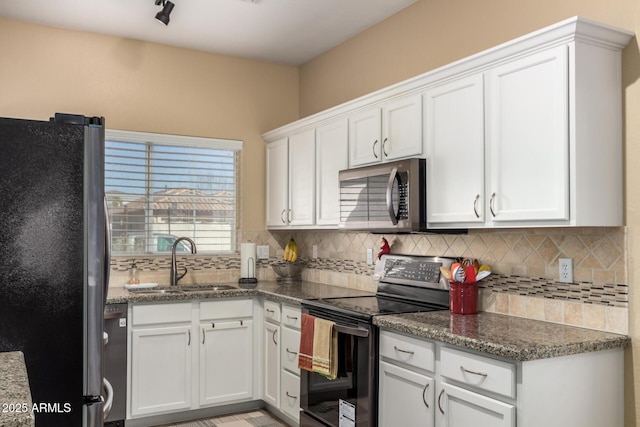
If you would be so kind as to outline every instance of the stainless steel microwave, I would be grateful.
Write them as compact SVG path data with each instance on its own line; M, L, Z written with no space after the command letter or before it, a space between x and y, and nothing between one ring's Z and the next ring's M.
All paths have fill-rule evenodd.
M339 230L355 230L396 233L422 231L426 230L426 159L412 158L403 160L339 171L339 193L340 219Z

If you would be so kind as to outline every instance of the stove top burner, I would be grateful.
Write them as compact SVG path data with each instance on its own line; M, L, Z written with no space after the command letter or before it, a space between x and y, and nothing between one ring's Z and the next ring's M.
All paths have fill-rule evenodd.
M443 257L426 257L391 255L384 255L377 264L375 278L379 280L377 296L328 298L303 301L303 306L312 307L317 310L338 312L343 315L359 318L371 322L373 316L403 313L445 310L449 309L449 282L440 275L440 267L449 268L454 259Z

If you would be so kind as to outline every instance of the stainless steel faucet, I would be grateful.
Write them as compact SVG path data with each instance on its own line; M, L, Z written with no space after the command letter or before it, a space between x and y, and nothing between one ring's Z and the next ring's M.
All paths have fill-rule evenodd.
M177 286L180 279L184 277L187 273L187 268L183 266L184 270L183 274L178 274L177 270L176 259L176 250L177 246L180 241L189 241L191 248L191 253L196 255L197 251L195 242L191 239L187 237L179 237L173 244L172 250L171 271L170 282L170 286Z

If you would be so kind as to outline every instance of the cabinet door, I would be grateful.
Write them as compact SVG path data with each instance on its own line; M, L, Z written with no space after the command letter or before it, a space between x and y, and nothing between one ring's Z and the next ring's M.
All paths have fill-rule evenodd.
M284 368L299 376L298 359L298 355L300 344L300 332L298 331L287 328L281 328L282 339L281 362L283 370Z
M291 136L289 139L289 211L287 217L290 225L313 225L315 217L315 130L311 129Z
M316 128L316 225L339 226L339 190L338 171L348 168L348 128L346 119L340 119Z
M372 108L356 114L349 118L349 166L352 167L379 162L382 160L382 144L381 137L382 133L381 112L381 108Z
M200 325L200 370L199 374L200 386L200 405L216 404L244 400L252 398L253 382L253 322L249 320L227 320L223 321L215 321Z
M385 104L382 109L382 156L383 160L389 160L412 156L421 155L423 151L422 124L422 98L421 94L417 94L401 98L397 100Z
M561 46L504 64L487 72L488 120L488 137L490 180L488 193L491 221L509 221L565 220L569 219L569 169L568 46Z
M297 376L287 371L283 370L282 372L281 393L281 410L292 418L297 421L299 420L300 406L300 378Z
M192 339L190 326L175 326L159 328L137 329L132 330L131 371L131 416L147 415L189 409L191 405L191 351Z
M280 385L280 326L265 321L263 328L264 358L264 389L263 400L275 407L279 409Z
M442 422L437 423L441 427L515 427L516 423L516 408L512 405L448 384L441 384L442 388L439 394L437 401L439 418Z
M379 365L379 380L380 384L379 397L379 426L430 427L435 426L434 405L435 383L434 379L389 363L381 361Z
M485 177L484 118L484 99L483 74L478 74L442 85L429 90L425 93L425 124L427 171L427 223L436 227L440 224L455 223L468 223L481 225L484 221L485 195L484 191Z
M283 139L267 144L266 149L266 225L270 227L281 227L287 225L288 193L288 138Z

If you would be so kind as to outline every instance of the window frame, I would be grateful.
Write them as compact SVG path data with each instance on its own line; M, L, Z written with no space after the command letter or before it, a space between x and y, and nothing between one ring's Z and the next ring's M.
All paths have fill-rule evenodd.
M179 135L109 129L105 129L105 141L126 142L133 143L167 145L224 150L234 151L236 156L234 166L235 178L234 182L235 188L235 226L231 233L232 250L216 251L197 250L201 254L213 256L238 253L237 235L240 227L240 157L244 141L237 140ZM128 252L114 252L113 257L132 257L139 256L152 257L156 256L165 257L172 253L145 251L143 252L136 251ZM145 233L149 230L149 218L145 218ZM146 174L150 173L147 165ZM110 218L108 226L112 227ZM150 184L147 178L147 189ZM105 180L105 193L106 191L106 178Z

